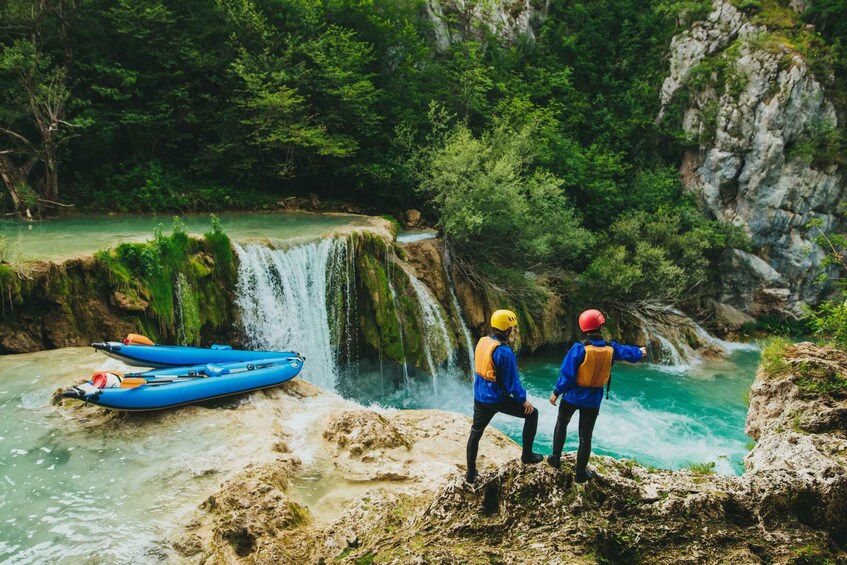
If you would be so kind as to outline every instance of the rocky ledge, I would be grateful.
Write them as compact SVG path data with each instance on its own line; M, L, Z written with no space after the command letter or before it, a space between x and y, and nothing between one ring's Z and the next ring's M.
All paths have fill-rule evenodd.
M295 441L281 428L274 461L255 464L224 483L201 507L173 544L183 562L216 563L846 563L847 528L847 353L800 343L765 358L752 390L747 430L758 442L745 461L746 471L740 478L646 468L631 461L592 457L598 478L583 485L574 483L573 454L567 454L561 470L519 464L517 446L492 428L483 439L480 482L472 487L462 480L464 450L469 421L465 416L439 411L372 411L336 399L322 403L323 411L299 443L308 442L315 450L306 462L287 446ZM291 402L290 393L280 392L278 402ZM303 495L304 481L311 483L311 495Z

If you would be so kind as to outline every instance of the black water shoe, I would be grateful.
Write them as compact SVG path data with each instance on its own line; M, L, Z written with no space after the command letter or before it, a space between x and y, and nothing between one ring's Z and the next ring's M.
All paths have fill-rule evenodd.
M468 484L474 484L479 475L477 471L475 470L468 470L465 475L465 479Z
M575 478L575 482L580 483L584 483L594 478L595 474L590 470L586 469L583 473L577 473Z
M552 467L558 470L561 466L561 461L559 456L550 455L547 459L547 463Z
M535 464L539 463L544 460L544 457L540 454L532 452L530 454L522 455L521 459L522 463L527 464Z

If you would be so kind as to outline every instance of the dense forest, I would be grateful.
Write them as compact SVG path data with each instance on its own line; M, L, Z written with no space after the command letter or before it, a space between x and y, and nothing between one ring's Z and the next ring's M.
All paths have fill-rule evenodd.
M2 208L24 214L51 214L67 203L82 209L136 212L269 208L285 196L316 194L322 199L354 202L368 210L391 213L415 206L433 219L463 257L470 258L483 275L525 286L524 270L581 273L581 287L619 303L648 297L671 303L713 293L714 259L723 248L746 246L741 230L703 217L677 177L681 150L698 142L683 133L678 119L659 119L659 88L668 71L667 51L675 33L710 11L709 1L619 0L538 2L531 23L534 34L510 36L474 16L490 2L443 3L441 19L432 17L433 2L415 0L3 0L0 36L0 170L4 183ZM813 1L802 15L788 8L787 0L740 0L736 6L798 40L829 84L836 103L842 110L847 73L847 3L837 0ZM828 145L838 157L844 154L841 131L831 131ZM523 2L499 2L500 10L524 9ZM449 41L437 40L446 27Z

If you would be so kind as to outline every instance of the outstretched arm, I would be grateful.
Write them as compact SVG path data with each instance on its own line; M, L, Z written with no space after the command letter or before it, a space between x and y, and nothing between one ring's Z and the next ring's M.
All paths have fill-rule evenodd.
M646 355L646 348L644 347L622 345L615 342L610 342L614 350L614 360L620 360L630 362L636 362L642 360Z

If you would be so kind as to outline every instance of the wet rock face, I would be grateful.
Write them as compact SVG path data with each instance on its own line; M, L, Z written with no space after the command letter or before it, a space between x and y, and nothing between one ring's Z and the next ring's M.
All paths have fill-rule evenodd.
M729 1L715 0L710 16L672 39L669 74L662 87L662 119L681 120L682 129L698 142L699 150L687 153L681 171L684 183L697 196L703 208L715 218L744 227L752 240L753 254L737 251L726 259L723 301L752 316L770 312L795 317L804 316L803 304L817 304L830 290L815 283L824 253L804 226L813 218L823 219L825 232L841 232L847 225L838 212L838 205L847 199L847 185L843 172L835 164L821 163L799 147L821 137L823 129L837 126L837 115L819 79L812 74L806 60L786 43L773 39L765 26L755 25ZM682 103L681 117L668 114Z

